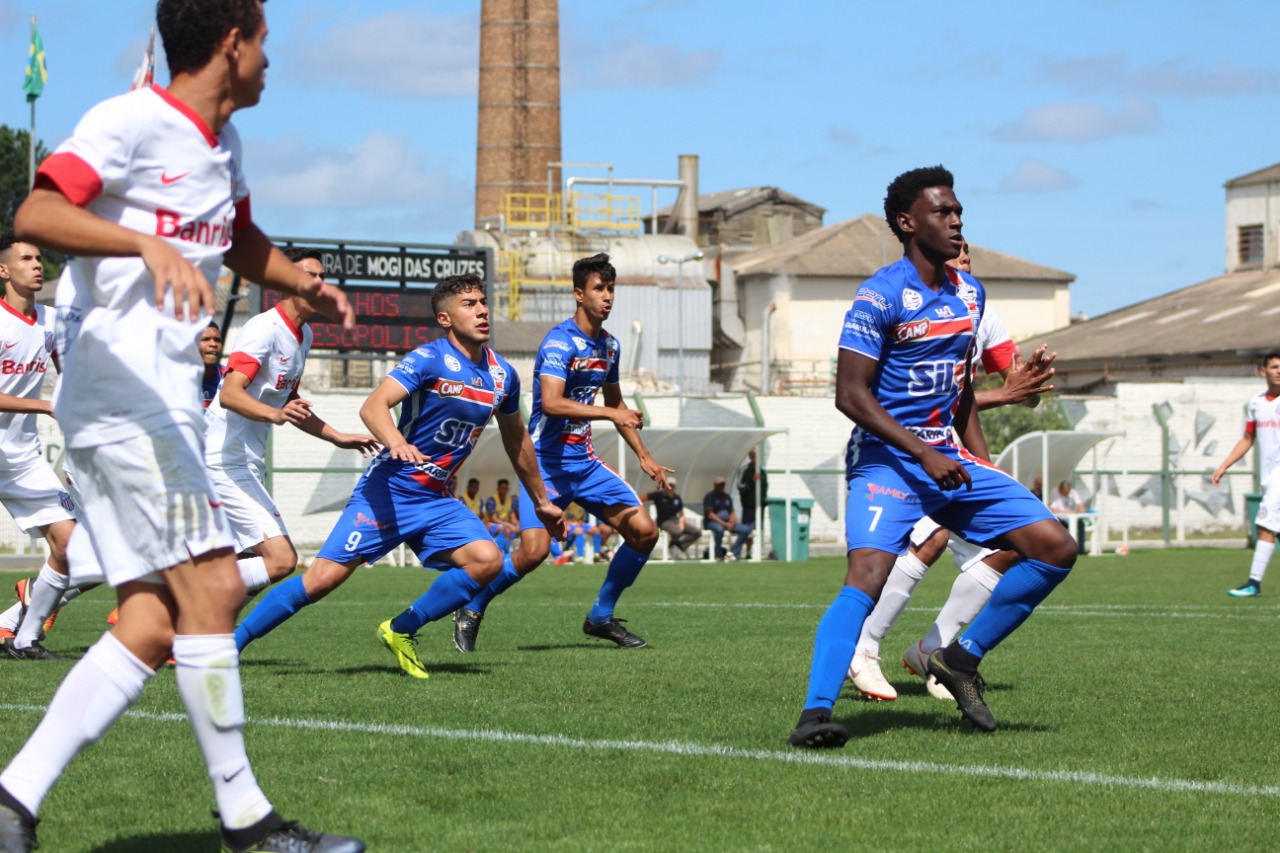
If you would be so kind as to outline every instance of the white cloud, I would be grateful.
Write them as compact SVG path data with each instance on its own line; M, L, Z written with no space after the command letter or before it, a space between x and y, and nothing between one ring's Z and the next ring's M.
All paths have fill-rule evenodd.
M862 142L861 138L853 131L841 126L834 125L829 128L828 135L829 140L837 146L843 148L854 148L860 146Z
M575 89L627 87L643 88L658 86L662 87L690 85L710 76L720 64L722 55L719 49L687 51L675 46L651 44L636 38L620 40L591 51L574 53L575 62L566 64L562 54L562 70L565 76L566 88Z
M1015 122L996 128L994 136L1016 141L1060 141L1081 143L1130 134L1154 132L1159 126L1159 113L1155 105L1148 101L1135 98L1125 98L1117 110L1091 103L1073 102L1047 105L1030 109Z
M316 149L301 137L288 137L268 142L247 142L246 158L255 208L308 209L316 208L359 209L399 207L437 208L452 211L452 222L459 222L469 217L466 211L473 202L472 191L466 182L440 168L432 168L407 136L391 135L377 130L347 149Z
M1013 173L1000 181L998 188L1002 192L1028 194L1045 194L1073 188L1078 184L1073 177L1066 172L1046 162L1035 159L1023 159L1017 165Z
M303 22L285 45L279 73L296 83L318 87L338 87L417 97L448 97L475 96L478 84L479 42L479 19L477 14L434 14L407 8L365 18L355 18L351 14L308 28Z
M1128 59L1120 53L1048 63L1043 67L1042 78L1047 82L1063 85L1082 92L1105 92L1182 97L1220 97L1280 91L1280 71L1274 68L1243 68L1223 59L1209 66L1197 65L1182 59L1172 59L1147 67L1131 68Z

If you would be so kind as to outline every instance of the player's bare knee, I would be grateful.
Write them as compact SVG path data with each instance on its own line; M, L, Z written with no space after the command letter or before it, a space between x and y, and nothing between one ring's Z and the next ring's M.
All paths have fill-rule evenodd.
M273 583L278 581L288 576L297 568L298 556L292 545L286 542L282 547L275 548L264 557L264 561L267 573Z
M658 528L651 523L647 529L633 530L623 538L631 548L642 553L651 553L656 546L659 536Z
M306 571L302 577L304 589L308 597L314 602L326 596L344 582L354 569L323 559L317 559Z
M518 552L520 565L516 567L527 571L531 571L545 561L550 553L550 539L543 537L535 538L527 536L522 536ZM501 555L499 555L499 562L497 571L501 571ZM513 556L513 563L516 562Z

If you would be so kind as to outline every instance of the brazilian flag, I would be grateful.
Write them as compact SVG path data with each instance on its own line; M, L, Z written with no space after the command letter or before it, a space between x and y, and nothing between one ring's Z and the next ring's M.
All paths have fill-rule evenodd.
M33 102L42 94L48 75L45 60L45 50L42 39L33 20L32 29L32 38L29 50L29 61L24 81L23 88L28 102Z

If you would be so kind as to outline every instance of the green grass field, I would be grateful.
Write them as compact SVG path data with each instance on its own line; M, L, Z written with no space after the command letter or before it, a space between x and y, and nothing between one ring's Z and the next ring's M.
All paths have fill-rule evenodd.
M935 568L885 647L885 671L903 695L893 704L841 699L835 714L855 735L842 751L796 752L784 743L803 702L814 627L842 577L843 559L816 559L804 564L649 567L618 610L651 645L633 652L584 637L579 629L604 568L547 566L492 605L473 656L454 652L448 622L427 627L419 651L433 673L425 683L404 676L374 638L374 627L417 596L434 575L411 569L371 569L245 652L242 669L248 713L247 739L258 778L281 812L316 827L362 836L375 851L474 850L1275 850L1280 812L1280 739L1276 734L1280 595L1236 601L1223 594L1247 575L1248 552L1204 550L1083 559L1071 578L984 666L990 703L1002 726L993 736L978 733L901 668L896 655L924 631L955 577L949 558ZM212 797L170 673L161 672L133 713L72 765L41 810L43 851L132 853L217 850ZM7 762L33 728L69 664L2 662L0 666L0 759ZM66 609L46 645L78 656L101 632L110 597L98 590Z

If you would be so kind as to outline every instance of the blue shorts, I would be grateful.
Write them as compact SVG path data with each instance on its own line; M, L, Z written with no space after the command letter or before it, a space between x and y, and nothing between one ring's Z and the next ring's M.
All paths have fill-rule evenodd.
M426 491L416 484L406 484L396 477L379 473L383 469L373 468L362 477L336 525L317 556L343 564L356 560L372 563L403 543L407 543L425 564L430 555L466 545L478 540L492 541L484 523L459 500L449 494Z
M607 508L613 506L640 506L641 502L634 490L616 473L598 460L589 460L584 464L565 469L545 467L540 458L539 470L549 498L559 508L564 509L575 502L597 517ZM533 501L523 488L519 495L520 507L519 511L521 530L538 528L543 526L535 511Z
M848 483L846 528L847 550L870 548L896 554L904 552L915 523L926 514L961 538L978 543L990 543L1007 532L1054 517L1039 499L1006 473L950 445L934 447L951 458L963 461L973 486L944 492L914 460L905 459L887 448L862 448Z

